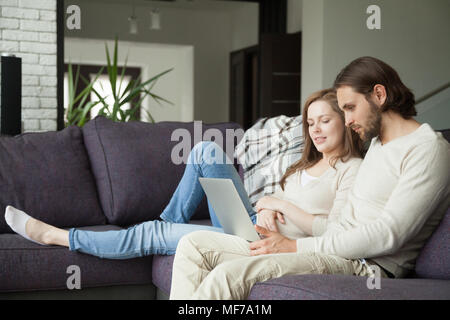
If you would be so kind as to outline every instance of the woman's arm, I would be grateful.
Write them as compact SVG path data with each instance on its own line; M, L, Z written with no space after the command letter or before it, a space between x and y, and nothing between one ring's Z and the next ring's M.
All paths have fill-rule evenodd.
M284 201L281 205L280 212L281 212L292 221L295 225L309 236L313 235L313 223L317 216L309 213L298 207L294 204L288 201Z
M299 228L309 236L320 236L326 231L328 223L337 221L341 213L341 211L347 200L348 193L353 185L357 173L360 165L361 161L354 161L349 165L342 169L337 188L333 205L328 215L319 214L312 214L303 210L291 202L271 196L266 196L260 199L255 206L257 210L268 209L275 211L281 212Z
M306 212L292 203L288 201L279 199L275 197L269 196L265 196L260 199L255 206L258 212L262 210L267 209L274 211L280 212L287 217L299 228L308 235L312 235L313 222L316 217L312 214Z

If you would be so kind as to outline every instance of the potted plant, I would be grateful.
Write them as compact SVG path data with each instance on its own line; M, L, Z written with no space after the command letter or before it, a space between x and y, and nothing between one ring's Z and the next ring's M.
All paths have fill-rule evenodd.
M74 125L83 126L89 117L89 113L93 107L99 104L104 105L100 109L98 114L106 117L114 121L125 122L138 120L137 112L140 108L145 98L149 96L155 100L158 104L165 102L171 104L171 102L153 93L152 90L158 79L173 69L173 68L166 70L147 80L141 81L140 77L137 79L131 79L122 92L122 85L124 81L126 67L128 56L126 59L120 75L118 64L118 40L116 36L114 47L113 57L111 58L107 44L105 44L107 63L106 69L112 94L113 103L110 105L105 101L107 97L102 97L98 91L94 89L94 83L103 72L104 68L101 69L95 77L93 81L90 81L77 72L74 80L72 67L69 63L68 71L69 83L69 102L66 114L66 125ZM80 78L87 86L76 96L74 91ZM90 101L90 96L92 92L98 97L99 101ZM150 113L144 110L152 123L156 122ZM132 107L128 109L124 108L127 103L131 103Z

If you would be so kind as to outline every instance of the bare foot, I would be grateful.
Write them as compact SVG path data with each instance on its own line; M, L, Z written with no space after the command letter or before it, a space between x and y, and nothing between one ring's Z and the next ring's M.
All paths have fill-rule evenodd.
M57 228L34 218L30 217L27 222L25 229L28 236L32 239L39 242L49 245L59 245L69 247L68 236L69 232L66 230Z

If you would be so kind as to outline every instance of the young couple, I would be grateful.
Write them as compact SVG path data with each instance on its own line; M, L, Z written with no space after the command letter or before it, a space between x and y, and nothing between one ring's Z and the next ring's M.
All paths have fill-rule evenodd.
M222 150L214 143L206 142L196 145L191 152L185 172L171 200L161 215L161 220L144 222L125 230L101 232L84 231L76 229L64 230L45 224L10 206L6 208L5 219L14 231L31 240L42 244L61 245L73 250L105 258L123 259L152 254L175 254L170 299L246 299L254 283L291 274L341 274L365 276L372 273L365 259L379 266L383 277L402 277L412 270L417 256L450 204L450 152L448 143L427 124L420 124L412 118L416 114L413 94L405 86L394 69L378 59L365 56L352 62L336 78L333 89L323 90L312 95L303 108L305 148L301 159L287 170L280 183L280 188L275 194L260 198L253 210L239 176ZM233 181L257 230L265 238L251 243L236 236L224 234L213 210L209 207L213 227L187 224L204 195L198 177L229 178ZM361 141L370 141L370 148L362 161ZM211 162L212 153L221 155L224 160L218 164Z

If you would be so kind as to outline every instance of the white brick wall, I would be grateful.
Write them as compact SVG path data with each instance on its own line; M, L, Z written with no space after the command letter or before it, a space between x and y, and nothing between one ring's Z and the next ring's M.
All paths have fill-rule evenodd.
M56 130L57 108L57 88L56 65L57 56L56 33L56 0L0 0L0 53L10 53L22 58L22 117L25 132L34 131L43 131Z

